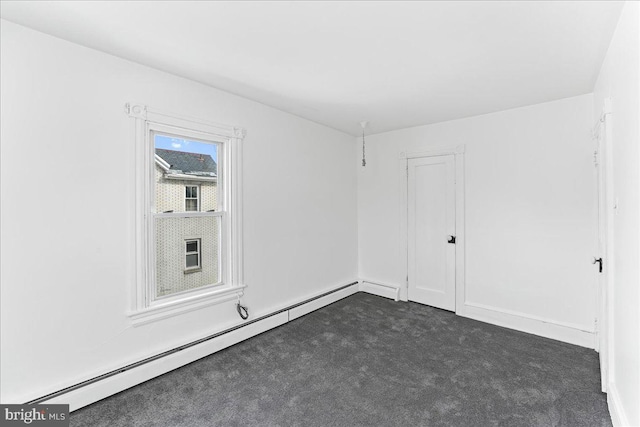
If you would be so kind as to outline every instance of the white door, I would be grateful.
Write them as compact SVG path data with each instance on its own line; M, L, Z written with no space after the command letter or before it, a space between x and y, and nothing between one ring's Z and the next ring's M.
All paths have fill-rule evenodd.
M455 191L456 193L454 155L444 155L408 159L408 275L408 300L417 302L455 312Z
M611 208L613 204L613 198L607 183L610 179L610 153L609 149L610 145L611 131L607 113L611 111L609 99L605 99L605 108L601 122L596 131L596 151L594 155L597 173L598 207L598 251L593 261L596 266L596 271L598 275L598 297L599 303L597 337L596 348L599 353L601 377L601 390L607 393L608 374L608 361L609 351L608 333L610 326L608 320L609 316L608 309L609 305L608 284L612 282L612 271L610 267L613 260L608 250L611 236L609 236L611 216Z

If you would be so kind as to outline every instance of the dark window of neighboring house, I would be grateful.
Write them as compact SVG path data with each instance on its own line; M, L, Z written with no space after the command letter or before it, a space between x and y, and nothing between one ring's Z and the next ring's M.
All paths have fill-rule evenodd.
M185 269L189 270L192 269L199 269L201 261L200 254L200 239L194 239L190 240L186 240L185 263Z
M198 193L199 195L199 190L198 186L185 186L186 193L185 200L185 211L199 211L199 200Z

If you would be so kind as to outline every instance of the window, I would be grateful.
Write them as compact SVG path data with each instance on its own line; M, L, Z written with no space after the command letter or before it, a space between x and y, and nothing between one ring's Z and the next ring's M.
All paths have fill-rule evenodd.
M225 144L213 135L188 134L181 130L172 130L151 125L149 136L153 143L154 156L151 166L154 170L152 182L154 198L149 206L150 214L153 219L151 242L155 247L155 263L151 278L155 285L151 290L151 300L160 303L173 297L191 293L198 290L218 287L224 283L225 267L222 263L222 244L227 230L222 229L228 212L222 203L226 189L223 178L217 175L225 169L225 159L220 156ZM208 210L201 212L200 206L205 206Z
M232 299L241 294L244 287L242 276L241 167L241 153L240 144L244 135L244 130L150 111L146 106L127 106L128 114L136 119L137 206L136 219L137 228L136 251L137 278L131 317L135 324L144 323L186 311Z
M186 185L185 188L186 192L185 199L185 211L199 211L199 200L198 196L199 192L197 186Z
M191 240L186 240L185 243L186 250L185 251L185 271L199 270L201 266L200 249L200 239L195 239Z

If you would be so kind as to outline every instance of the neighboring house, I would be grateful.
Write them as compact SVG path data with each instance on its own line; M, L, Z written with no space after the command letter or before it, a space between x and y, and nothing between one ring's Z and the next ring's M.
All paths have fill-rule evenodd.
M156 167L156 212L212 211L217 209L217 165L210 155L162 149L156 149L155 161Z
M219 217L182 215L156 218L156 276L157 296L159 297L219 282L218 259ZM217 210L217 164L210 155L162 149L155 149L155 201L157 213L211 212Z

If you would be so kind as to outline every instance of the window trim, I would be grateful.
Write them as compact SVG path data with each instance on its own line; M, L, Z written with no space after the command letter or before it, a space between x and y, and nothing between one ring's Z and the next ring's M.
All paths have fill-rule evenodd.
M242 181L242 142L246 133L243 128L217 124L199 119L156 111L144 105L126 104L125 111L135 122L135 127L136 191L134 196L135 212L135 237L136 267L130 309L128 314L134 325L138 325L162 319L210 305L217 304L234 299L242 295L245 287L243 273ZM216 216L221 216L220 227L224 229L221 240L220 264L223 277L222 282L187 292L154 300L152 290L155 270L153 236L153 216L150 212L154 198L152 193L155 153L154 144L150 137L153 131L219 143L220 150L218 155L223 167L218 171L219 177L218 184L225 186L218 201L218 209L223 212L215 212ZM194 215L202 215L203 212L189 212Z

